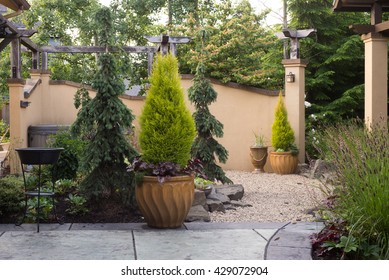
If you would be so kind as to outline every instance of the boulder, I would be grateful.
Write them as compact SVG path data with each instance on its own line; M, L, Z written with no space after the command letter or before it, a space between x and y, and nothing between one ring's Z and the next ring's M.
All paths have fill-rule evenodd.
M215 189L217 194L222 194L229 197L230 200L239 200L243 197L244 191L244 189L242 185L238 184L236 185L226 185L216 186Z
M211 212L218 211L225 212L225 208L223 203L219 200L209 199L206 200L208 206L208 210Z
M185 222L190 222L199 221L210 222L211 220L208 211L204 209L205 208L201 205L197 205L191 207L187 216L185 220Z
M193 206L201 205L201 206L205 207L206 205L206 197L204 192L200 190L195 189L194 195L194 199L192 205Z
M252 205L251 204L247 204L240 201L232 200L230 202L231 206L236 207L252 207Z
M222 193L212 193L208 195L207 200L215 200L219 201L224 204L228 204L230 202L230 198Z

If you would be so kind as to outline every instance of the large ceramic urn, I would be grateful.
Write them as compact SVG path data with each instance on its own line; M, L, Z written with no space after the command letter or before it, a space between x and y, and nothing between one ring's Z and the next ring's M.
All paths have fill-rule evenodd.
M250 151L251 163L253 164L254 168L254 173L259 173L264 172L264 167L266 163L268 155L268 148L266 147L258 147L252 146L251 148L250 146Z
M298 159L297 155L294 155L290 152L271 152L269 158L270 163L272 168L275 173L280 174L292 174L296 173L298 164Z
M191 176L178 176L165 178L163 183L159 182L157 177L153 176L144 176L141 184L136 187L136 199L141 212L143 215L148 226L155 228L177 228L182 225L192 205L194 194L194 178Z

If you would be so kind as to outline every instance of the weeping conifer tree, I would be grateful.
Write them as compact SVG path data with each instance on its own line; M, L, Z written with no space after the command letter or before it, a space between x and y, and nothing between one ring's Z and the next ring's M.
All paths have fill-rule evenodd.
M204 172L208 180L217 180L229 184L233 183L225 174L221 167L216 164L216 156L221 163L225 163L228 158L228 152L214 137L223 137L223 124L212 115L209 109L208 105L216 101L217 97L217 93L213 88L211 82L205 77L206 68L203 62L204 53L202 50L202 55L198 64L192 86L188 90L189 99L194 105L196 110L193 115L195 121L197 132L197 136L192 145L191 152L192 158L199 159L204 164ZM203 44L204 36L202 36L202 46Z
M132 125L134 118L131 112L122 102L118 97L124 92L125 88L123 80L120 76L115 58L112 53L108 53L108 47L112 45L112 34L114 34L112 26L111 12L108 8L104 7L96 13L96 25L98 29L99 44L107 49L106 51L98 56L98 68L93 80L92 87L97 91L96 98L92 99L85 98L76 120L72 127L73 134L77 135L88 134L90 138L82 157L82 167L88 174L81 184L81 187L87 196L98 200L103 197L109 197L114 194L123 194L126 202L133 202L134 186L133 173L126 172L125 159L131 160L138 154L126 139L125 133Z

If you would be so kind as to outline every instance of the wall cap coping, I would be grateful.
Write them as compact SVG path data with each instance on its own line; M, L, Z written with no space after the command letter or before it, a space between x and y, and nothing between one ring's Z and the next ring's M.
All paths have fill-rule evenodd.
M7 84L10 85L25 85L26 81L26 80L19 78L8 78L7 80Z
M268 96L278 96L280 91L284 92L282 90L271 90L238 84L233 82L223 83L218 80L213 78L208 79L214 84L215 84L238 89L256 93ZM49 83L51 85L66 85L80 88L83 84L75 82L64 80L50 80ZM123 94L121 97L122 98L130 100L144 100L146 96L132 96ZM181 77L184 80L191 80L194 78L194 74L182 74ZM88 85L83 85L87 90L91 90L96 91L92 87Z
M244 90L269 96L278 96L280 91L284 91L282 90L269 90L261 88L239 84L234 82L223 83L220 81L216 79L212 78L207 78L214 84L215 84L238 89ZM182 73L181 78L185 80L193 79L195 75L191 74L183 74Z
M51 74L51 71L50 70L36 69L30 69L30 70L29 72L33 74Z
M29 98L36 88L38 84L39 85L42 82L41 79L27 79L26 83L24 87L24 98Z

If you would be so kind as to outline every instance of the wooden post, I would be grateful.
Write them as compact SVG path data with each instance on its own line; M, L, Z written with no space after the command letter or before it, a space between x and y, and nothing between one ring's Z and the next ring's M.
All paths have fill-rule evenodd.
M41 63L42 67L42 70L48 70L48 53L46 52L42 52L41 55L42 63L41 61L42 65Z
M174 55L172 56L177 56L177 51L176 44L175 43L171 43L170 46L170 52Z
M148 55L148 74L150 77L152 70L153 61L154 57L154 53L153 52L149 52Z
M32 54L32 69L36 70L39 69L40 61L39 56L39 52L35 51Z
M161 55L166 55L168 53L169 49L169 43L168 45L169 40L169 36L167 35L162 35L161 37L160 52L163 54Z
M13 39L11 43L11 78L16 79L20 79L21 77L21 49L20 38L15 38L17 39Z

